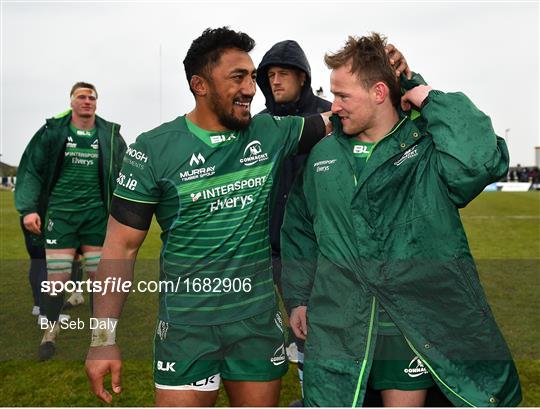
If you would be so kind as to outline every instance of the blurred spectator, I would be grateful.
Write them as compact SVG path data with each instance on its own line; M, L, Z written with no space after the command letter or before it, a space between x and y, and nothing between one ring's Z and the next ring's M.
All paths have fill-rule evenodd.
M529 172L528 168L524 167L525 168L521 168L521 169L518 173L518 181L521 182L528 182L529 180Z
M537 167L532 167L529 172L529 176L528 174L529 180L533 183L540 183L540 175L539 171Z

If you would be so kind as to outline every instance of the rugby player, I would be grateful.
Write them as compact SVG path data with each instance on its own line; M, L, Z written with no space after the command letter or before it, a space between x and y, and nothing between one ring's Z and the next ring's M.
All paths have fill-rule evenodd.
M71 275L73 262L78 247L83 254L85 267L90 279L93 279L98 263L105 234L109 207L116 178L127 146L119 133L120 125L105 120L96 115L97 93L95 86L85 82L76 82L70 91L71 109L46 121L33 137L25 150L19 165L17 187L15 193L15 204L23 219L24 228L35 235L44 235L45 241L47 272L48 280L66 282ZM48 321L38 352L39 360L49 360L55 353L57 336L60 328L57 322L64 303L64 292L43 294L43 304ZM81 303L80 294L75 292L69 303Z
M385 58L385 39L375 33L361 38L350 37L341 50L324 58L331 70L332 110L335 122L333 133L316 146L308 157L303 176L293 188L288 202L282 231L283 283L284 298L292 310L290 323L297 336L306 340L304 371L305 406L362 406L369 386L381 392L384 406L423 406L427 389L436 384L452 405L473 407L516 406L521 400L520 382L512 357L488 304L473 261L458 211L476 197L486 186L507 174L509 157L504 140L496 136L489 117L482 112L462 93L443 93L425 85L416 86L400 99L400 86Z
M212 406L216 400L219 386L222 378L232 406L275 406L278 402L281 378L287 370L282 319L278 310L271 268L271 249L268 235L269 199L275 180L285 158L298 153L306 153L332 129L326 116L319 114L308 117L275 117L265 114L251 118L250 107L256 88L256 69L248 53L254 48L254 41L248 35L225 28L206 29L192 44L184 60L186 75L196 105L192 111L139 136L126 154L114 196L102 260L97 274L100 281L113 277L132 281L134 260L147 232L154 214L161 228L163 245L160 257L160 281L176 283L175 288L160 292L159 314L154 341L154 376L157 406ZM121 366L120 350L115 340L115 328L127 293L95 294L95 316L105 325L93 331L86 367L94 394L109 403L113 397L103 388L103 377L112 372L112 391L119 394Z
M311 68L308 60L303 50L295 40L285 40L274 44L264 55L257 69L257 82L265 98L266 109L261 112L276 115L291 115L306 116L331 110L331 103L315 95L311 87ZM285 160L278 180L275 203L272 207L272 211L270 223L270 238L272 249L272 260L274 281L281 294L281 279L280 234L287 198L296 176L302 168L306 159L307 155L297 155ZM292 341L286 349L289 360L298 363L298 373L301 386L303 377L303 357L304 349L303 340L296 339L290 331ZM410 77L410 72L405 60L393 45L388 45L386 50L392 65L399 63L395 66L397 77L403 72ZM290 405L301 406L302 401L296 401Z

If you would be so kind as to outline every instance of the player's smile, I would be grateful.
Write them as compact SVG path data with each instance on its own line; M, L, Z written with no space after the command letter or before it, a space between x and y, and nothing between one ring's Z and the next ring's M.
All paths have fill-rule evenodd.
M251 98L248 99L236 98L233 103L233 107L239 110L240 110L242 116L249 115L250 113Z

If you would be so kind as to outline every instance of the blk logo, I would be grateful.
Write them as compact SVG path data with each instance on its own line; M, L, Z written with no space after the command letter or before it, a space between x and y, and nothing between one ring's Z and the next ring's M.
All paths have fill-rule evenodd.
M157 369L161 371L167 371L176 372L174 368L175 362L168 362L158 361L157 364Z

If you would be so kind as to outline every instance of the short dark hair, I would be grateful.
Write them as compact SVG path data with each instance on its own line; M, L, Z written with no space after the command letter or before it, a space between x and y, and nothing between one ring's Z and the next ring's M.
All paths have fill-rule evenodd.
M242 32L236 32L226 27L221 27L215 29L207 28L200 37L196 38L192 43L183 62L187 80L189 84L193 75L199 75L208 78L212 67L218 63L221 56L226 49L237 49L248 53L254 48L255 42L250 36ZM193 91L190 85L190 90Z
M290 64L272 63L273 64L269 64L265 67L268 72L271 68L276 67L286 69L288 69L297 73L297 74L306 73L305 71L298 67L294 65Z
M82 88L88 88L94 90L95 94L96 92L96 98L98 94L96 89L94 85L90 83L84 82L76 82L72 87L70 93L70 97L74 95L73 94L77 89Z
M324 60L327 66L332 70L351 63L351 73L355 74L362 84L367 89L377 82L382 81L388 86L392 103L394 107L398 107L401 99L399 80L395 75L394 71L385 52L386 38L377 33L371 33L371 35L359 38L350 36L342 49L333 54L325 54Z

